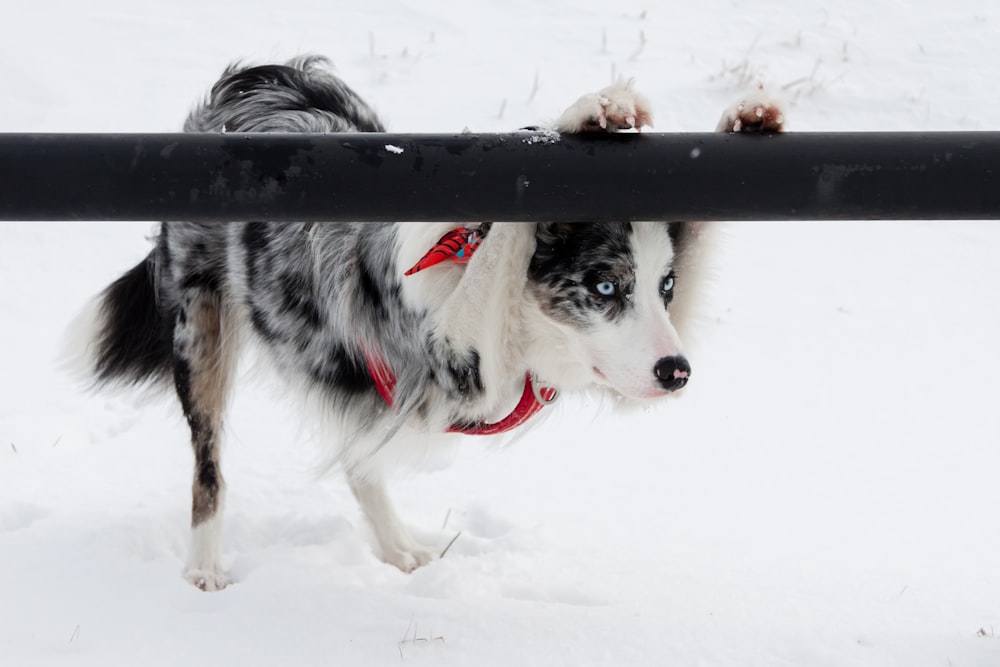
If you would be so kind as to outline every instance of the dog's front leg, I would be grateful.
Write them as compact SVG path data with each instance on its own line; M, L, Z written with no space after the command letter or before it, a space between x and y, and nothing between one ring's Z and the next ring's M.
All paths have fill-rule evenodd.
M434 315L429 352L435 365L433 377L448 397L442 404L450 406L432 429L447 427L454 419L473 421L486 418L505 401L510 390L521 391L525 371L517 342L521 325L520 309L523 302L529 262L535 248L535 225L527 223L494 223L479 230L485 237L463 272L462 276ZM433 560L434 553L414 540L394 509L381 471L374 466L346 470L350 487L374 533L382 560L407 573ZM394 437L406 437L406 427ZM421 432L418 437L435 437ZM409 398L404 396L402 400L404 407Z
M525 371L520 340L528 267L535 248L535 223L494 223L485 230L487 236L468 265L461 279L440 310L434 328L435 346L446 368L445 376L451 378L448 389L458 393L468 403L474 403L484 410L495 410L509 397L503 394L510 387L516 388Z
M644 127L652 125L652 109L647 99L635 90L631 79L620 78L614 83L595 93L590 93L582 96L561 114L554 124L554 129L562 133L571 134L585 132L614 132L620 130L640 130Z
M402 571L408 573L430 562L434 557L432 552L415 541L397 514L389 497L383 477L378 472L364 475L348 472L348 479L350 487L373 531L380 550L380 555L383 561L396 567Z
M761 84L747 95L725 109L716 127L716 132L749 134L762 133L778 133L785 130L786 114L783 102L772 94Z

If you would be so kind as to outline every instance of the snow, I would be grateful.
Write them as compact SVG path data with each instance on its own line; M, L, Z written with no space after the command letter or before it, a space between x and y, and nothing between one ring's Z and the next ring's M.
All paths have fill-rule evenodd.
M337 475L317 478L309 428L269 376L242 381L229 421L223 467L229 484L223 549L236 583L221 593L201 594L180 577L187 549L191 456L174 398L86 393L56 363L62 329L88 298L146 255L150 224L0 224L0 665L361 664L999 665L1000 614L998 435L1000 228L995 222L730 224L709 302L707 327L690 349L694 376L685 398L628 416L563 398L551 417L506 449L468 440L450 463L398 479L392 490L403 514L424 539L441 547L462 532L444 558L408 576L378 561L351 495ZM618 3L494 1L457 5L440 0L340 4L313 0L155 3L47 0L6 7L0 29L0 131L173 131L230 60L264 61L322 52L397 131L507 131L553 118L579 96L626 74L653 103L657 130L711 130L723 108L760 78L786 96L792 130L985 130L1000 127L995 68L1000 59L1000 8L973 0L783 2Z

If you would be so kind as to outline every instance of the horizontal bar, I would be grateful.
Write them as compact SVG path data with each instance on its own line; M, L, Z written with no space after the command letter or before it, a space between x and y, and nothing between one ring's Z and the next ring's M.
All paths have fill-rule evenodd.
M420 135L414 134L0 134L0 220L61 220L488 221L621 221L645 219L682 220L1000 219L1000 132L896 133L789 133L780 135L636 134L561 136L540 131L503 134Z

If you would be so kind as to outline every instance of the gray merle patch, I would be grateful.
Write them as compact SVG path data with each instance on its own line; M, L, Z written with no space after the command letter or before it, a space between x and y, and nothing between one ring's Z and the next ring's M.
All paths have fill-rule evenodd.
M536 251L529 268L529 278L547 314L557 320L586 329L596 314L610 321L618 321L633 307L631 298L635 288L634 259L629 241L632 230L631 223L540 223L538 227ZM614 293L610 295L601 294L599 287L603 282L614 285Z

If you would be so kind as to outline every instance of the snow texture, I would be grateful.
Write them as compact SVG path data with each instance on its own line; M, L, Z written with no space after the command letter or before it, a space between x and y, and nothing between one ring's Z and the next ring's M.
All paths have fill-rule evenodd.
M1000 376L1000 223L871 223L731 224L720 256L703 336L689 344L694 374L685 397L637 414L616 416L597 405L561 400L552 417L506 449L467 440L448 464L396 480L393 495L421 538L442 548L461 533L444 557L408 576L376 559L367 530L342 479L314 475L317 448L308 426L266 372L245 374L228 421L223 466L229 485L222 553L235 583L221 593L201 593L180 577L187 551L192 456L175 398L87 393L55 363L62 330L88 299L147 253L149 224L1 224L0 242L0 665L396 665L819 665L1000 666L1000 482L1000 421L996 378ZM550 120L581 95L628 75L653 104L657 130L710 131L725 106L761 80L787 98L790 130L994 130L1000 128L1000 7L977 0L866 0L665 3L527 2L415 0L362 3L179 0L169 3L38 1L7 6L0 27L0 131L174 131L230 60L273 61L304 52L324 53L397 132L507 131Z

